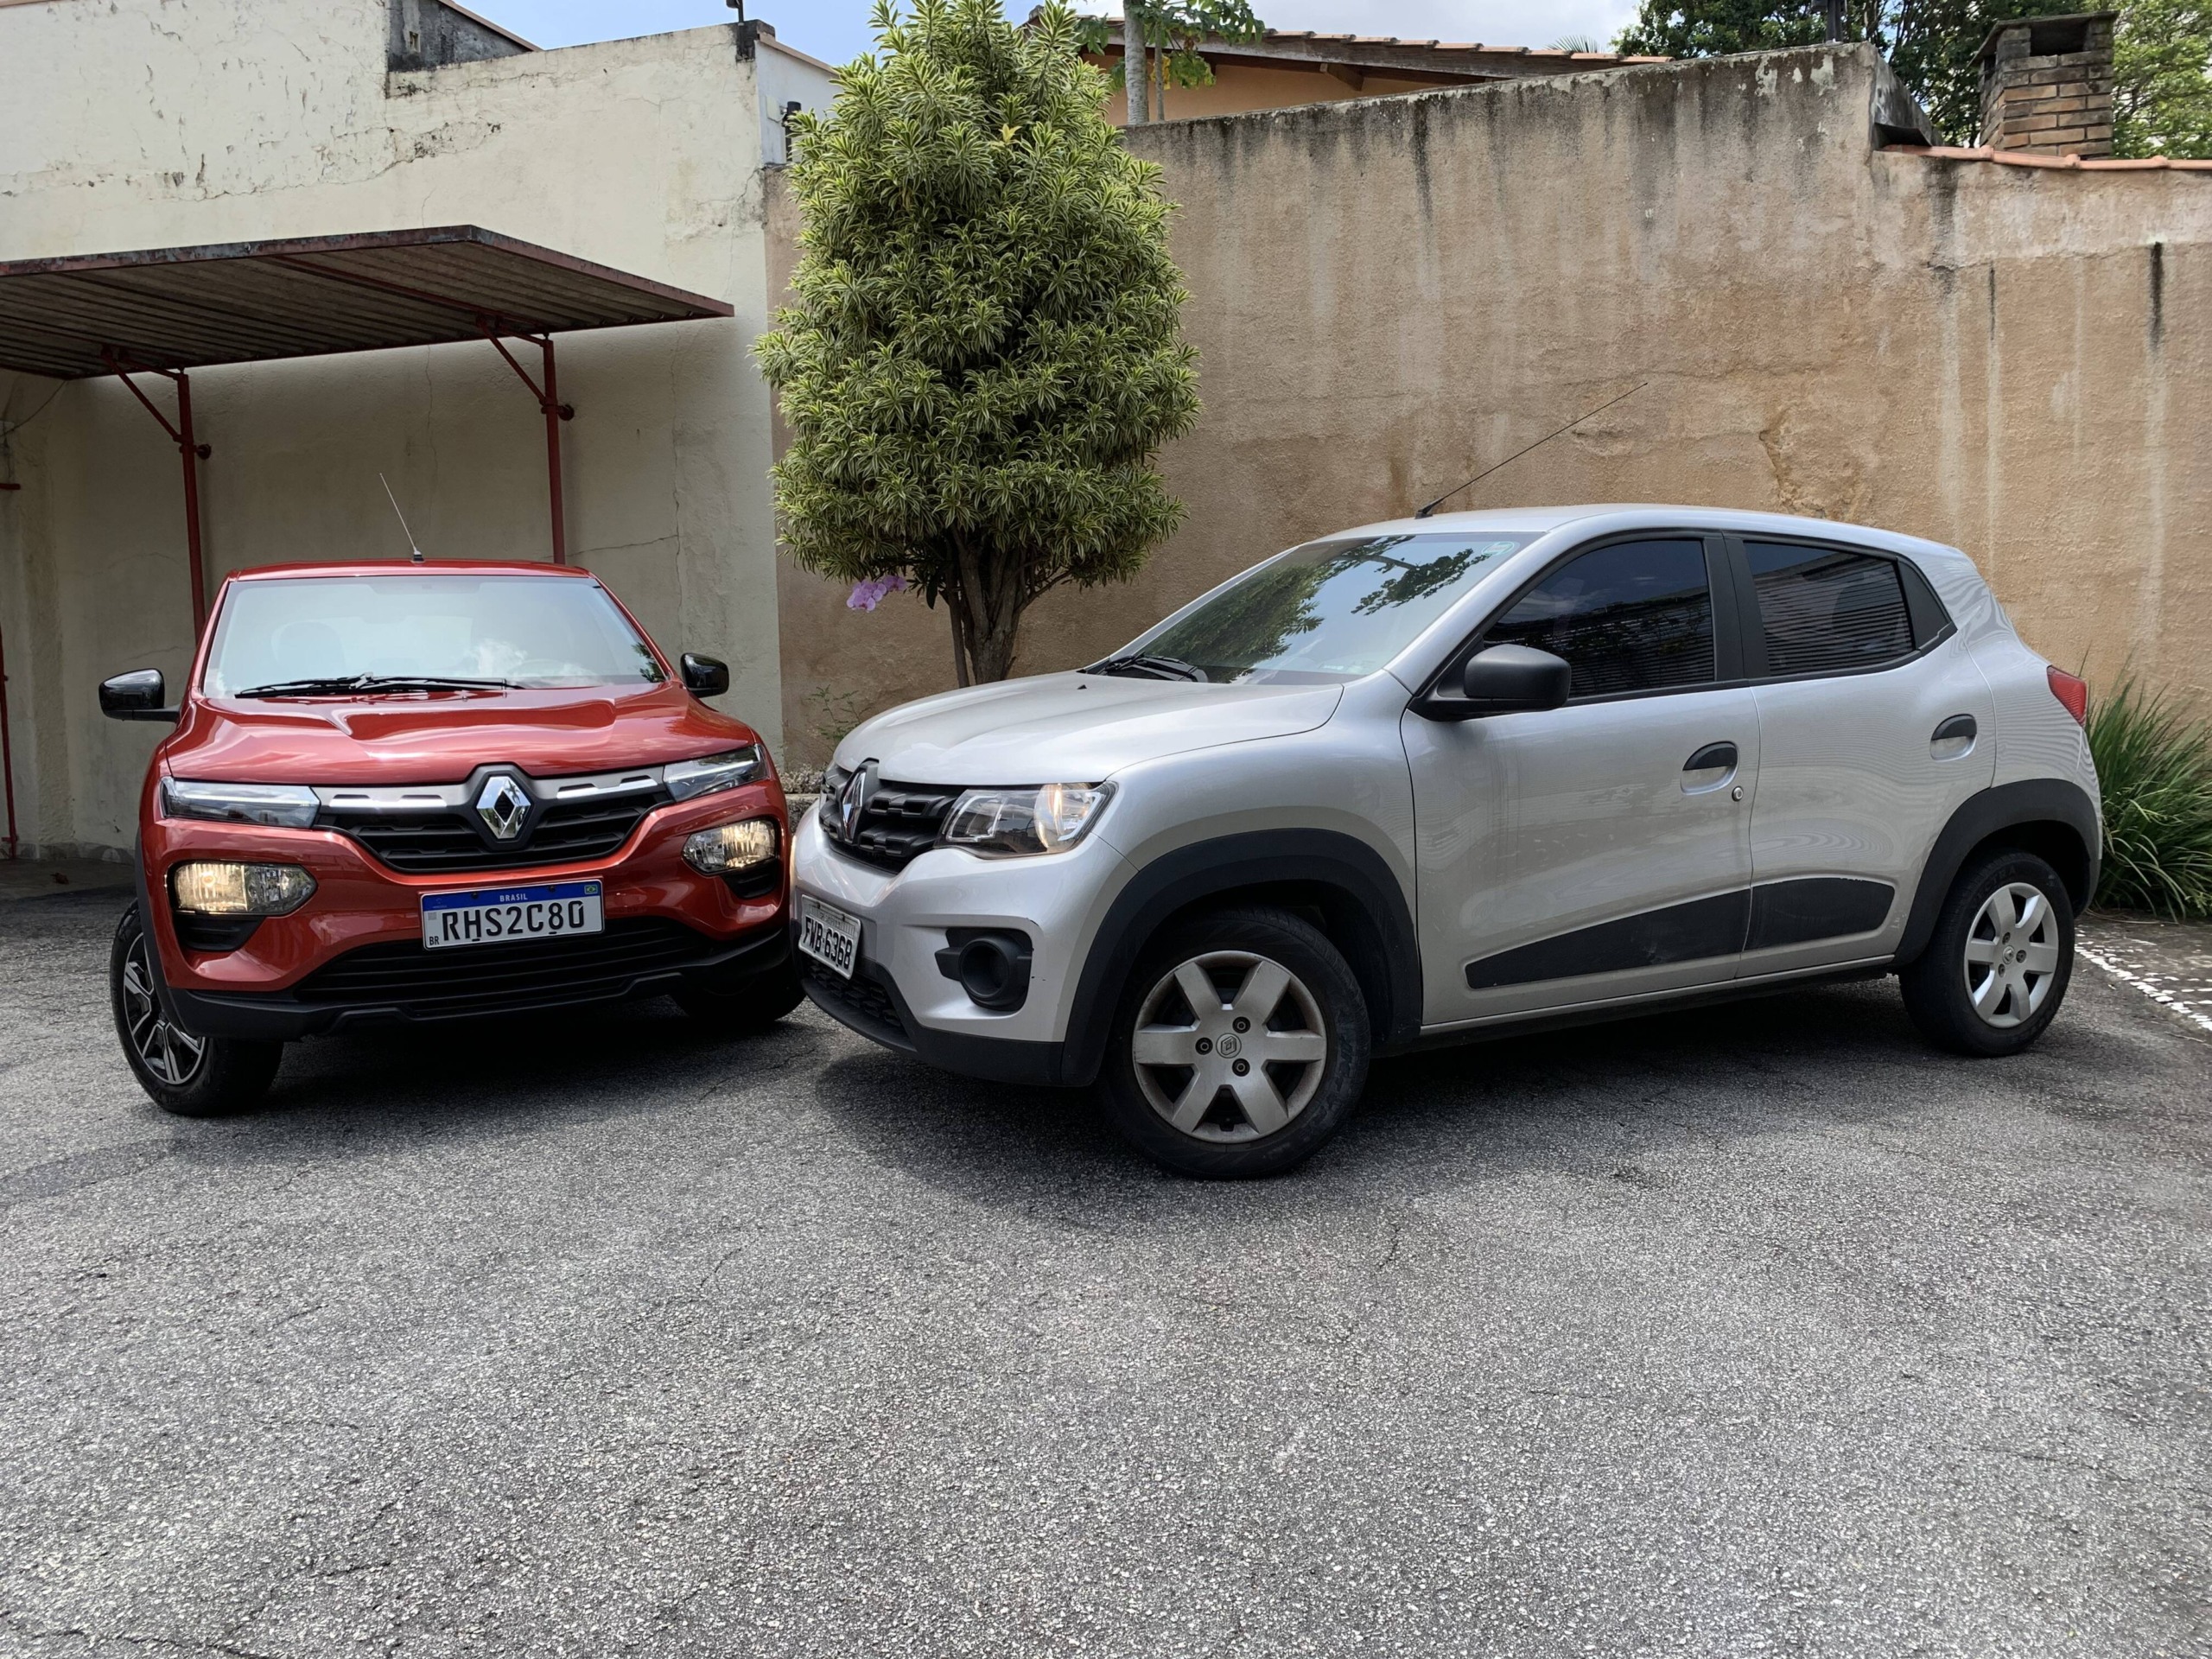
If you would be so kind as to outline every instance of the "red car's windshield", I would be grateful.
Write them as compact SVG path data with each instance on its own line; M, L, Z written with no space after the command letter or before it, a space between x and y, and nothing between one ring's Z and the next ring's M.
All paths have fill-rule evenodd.
M346 695L348 691L438 687L558 688L658 683L666 677L649 647L597 582L570 578L502 575L442 575L410 571L407 574L262 579L232 585L219 617L201 689L210 696Z

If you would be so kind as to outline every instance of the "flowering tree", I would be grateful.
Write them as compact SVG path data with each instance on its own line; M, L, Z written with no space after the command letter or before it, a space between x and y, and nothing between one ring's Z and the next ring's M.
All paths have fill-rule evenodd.
M880 51L845 67L830 112L796 117L792 186L804 218L794 300L756 348L794 437L774 476L786 542L802 566L854 583L856 608L904 583L948 606L959 683L1001 679L1011 671L1022 613L1052 588L1127 580L1182 516L1151 463L1160 443L1188 429L1197 415L1195 353L1181 340L1179 313L1187 296L1169 255L1158 169L1129 156L1102 115L1104 79L1078 55L1078 19L1061 3L1045 6L1025 29L1008 23L995 0L918 0L903 22L880 0L874 18Z

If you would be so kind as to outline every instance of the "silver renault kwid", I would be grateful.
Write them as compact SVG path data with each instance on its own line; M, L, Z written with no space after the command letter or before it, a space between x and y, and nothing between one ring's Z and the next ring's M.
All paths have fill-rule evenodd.
M1090 668L937 696L868 720L842 742L821 803L795 835L798 940L812 999L848 1027L937 1065L989 1080L1101 1087L1116 1127L1159 1161L1196 1174L1249 1177L1287 1168L1328 1139L1361 1092L1370 1058L1420 1045L1888 970L1926 1036L1965 1055L2006 1055L2031 1044L2057 1014L2071 971L2075 918L2094 889L2101 840L2096 783L2082 728L2086 689L2024 646L1968 558L1953 549L1878 530L1773 515L1660 506L1592 506L1440 515L1357 528L1281 553L1202 597Z

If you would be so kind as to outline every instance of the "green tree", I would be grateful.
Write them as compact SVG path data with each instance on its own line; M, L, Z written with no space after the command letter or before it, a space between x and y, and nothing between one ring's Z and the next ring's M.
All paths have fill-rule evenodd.
M1001 680L1011 671L1022 613L1049 589L1128 579L1182 516L1151 464L1159 447L1196 420L1196 353L1180 338L1181 277L1170 258L1158 168L1129 156L1102 115L1104 78L1079 57L1077 18L1057 0L1016 29L993 0L918 0L904 22L881 0L874 16L880 50L843 67L830 112L797 117L791 183L804 219L794 299L756 348L794 437L773 476L787 543L804 568L862 584L902 578L950 610L958 682Z
M1245 0L1123 0L1125 51L1111 84L1127 94L1128 125L1166 118L1166 92L1169 83L1186 87L1211 84L1215 78L1200 49L1208 43L1249 42L1263 39L1268 30ZM1086 16L1078 22L1084 51L1102 54L1110 37L1107 19ZM1139 71L1133 79L1128 72L1133 64Z
M1925 107L1940 141L1969 145L1978 142L1980 117L1977 54L1991 28L2000 22L2078 10L2080 0L1843 0L1841 38L1872 41L1886 54L1901 79ZM1637 19L1618 38L1620 51L1694 57L1816 44L1827 38L1827 10L1819 0L1644 0Z
M2183 159L2212 159L2212 0L2139 0L2122 13L2115 34L2115 154L2138 158L2164 156Z
M2121 11L2115 35L2115 153L2122 156L2212 157L2212 0L2138 0ZM1875 41L1926 110L1940 140L1969 146L1980 141L1979 52L1991 29L1999 22L2078 10L2082 0L1845 0L1843 37ZM1818 43L1826 37L1826 11L1818 0L1645 0L1637 19L1618 39L1618 50L1692 57Z

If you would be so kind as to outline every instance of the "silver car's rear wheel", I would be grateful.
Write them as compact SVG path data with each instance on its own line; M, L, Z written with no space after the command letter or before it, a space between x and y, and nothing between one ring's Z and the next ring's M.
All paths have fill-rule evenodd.
M1314 995L1288 967L1247 950L1217 950L1187 959L1160 976L1145 995L1130 1034L1130 1059L1139 1088L1153 1110L1173 1129L1200 1141L1225 1144L1255 1141L1281 1131L1307 1107L1321 1084L1329 1053L1325 1020Z
M1995 1029L2008 1030L2022 1025L2040 1011L2056 981L2063 944L2056 909L2043 891L2024 882L2012 881L1998 887L1983 903L1967 931L1963 950L1963 967L1970 1004L1981 1020Z

